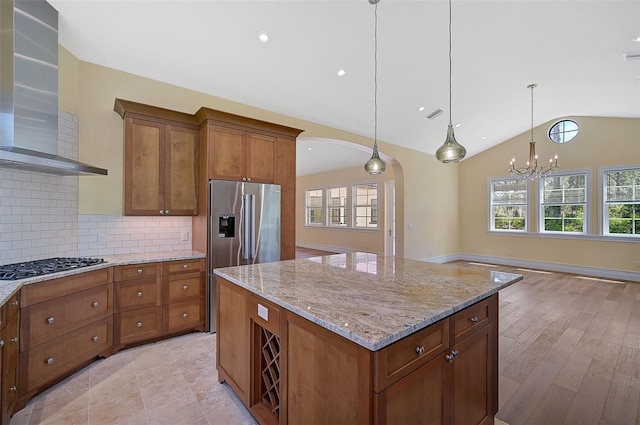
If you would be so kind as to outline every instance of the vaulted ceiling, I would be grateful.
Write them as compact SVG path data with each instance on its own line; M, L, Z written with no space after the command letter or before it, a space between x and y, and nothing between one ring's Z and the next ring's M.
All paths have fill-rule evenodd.
M59 11L60 43L79 59L362 135L374 136L374 7L366 0L231 1L47 0ZM567 115L640 117L640 60L623 60L623 52L640 51L640 43L632 40L640 34L640 1L452 0L452 116L458 141L473 155L530 129L530 83L538 83L534 96L534 125ZM443 0L379 0L378 7L377 139L432 154L445 139L449 111L448 2ZM269 43L260 43L256 37L262 30L270 35ZM445 112L431 120L425 116L439 108ZM347 70L343 77L336 75L339 68Z

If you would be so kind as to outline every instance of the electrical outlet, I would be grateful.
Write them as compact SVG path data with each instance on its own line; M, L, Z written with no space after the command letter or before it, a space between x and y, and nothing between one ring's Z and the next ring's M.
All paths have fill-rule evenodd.
M181 234L181 241L188 241L189 239L189 232L187 231L182 231Z

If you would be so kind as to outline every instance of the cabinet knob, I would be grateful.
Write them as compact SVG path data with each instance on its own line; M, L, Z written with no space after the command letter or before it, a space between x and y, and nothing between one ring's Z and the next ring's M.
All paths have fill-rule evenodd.
M138 291L136 294L137 297L141 297L143 296L143 292L142 291Z
M187 318L188 316L188 314L187 313L183 313L182 316L183 318Z
M18 338L17 336L10 339L11 342L16 343L18 342Z
M0 340L0 347L3 347L5 344L4 340Z
M187 269L188 268L188 264L184 264L183 267L183 269Z
M52 324L55 322L55 318L53 316L51 318L50 316L47 320L47 323Z
M182 289L185 290L189 289L188 288L188 285L183 285Z
M162 215L164 215L164 210L160 210L159 213Z
M18 391L17 390L17 388L14 384L14 386L9 387L9 391L14 392Z
M247 179L248 178L244 177L243 176L242 181L247 181Z
M50 357L46 359L46 363L49 364L53 364L54 360L54 358L52 357Z
M470 321L473 323L478 323L478 317L476 316L474 316L470 318Z
M248 176L246 180L249 182L251 181L251 178L249 177Z
M20 301L16 300L12 302L11 301L10 305L15 306L16 306L20 303L18 302Z
M424 354L425 350L423 346L417 346L415 350L418 355L420 355Z
M165 210L165 214L168 215L170 214L170 210Z
M137 322L136 326L139 328L141 328L143 325L143 323L141 322Z
M93 342L97 342L99 338L98 336L93 336L92 339Z
M96 301L95 300L92 304L92 307L97 308L99 305L100 304Z
M138 270L137 268L137 273L140 274L144 273L143 272L143 269L139 268Z

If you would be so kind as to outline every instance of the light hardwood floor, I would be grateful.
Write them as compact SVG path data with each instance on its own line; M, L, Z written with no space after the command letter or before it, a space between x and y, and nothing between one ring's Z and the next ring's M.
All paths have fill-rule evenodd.
M499 327L499 410L496 423L546 425L589 424L640 425L638 411L640 400L640 284L607 282L560 273L547 274L496 265L492 269L523 274L524 280L500 292ZM10 425L67 424L79 425L116 424L170 424L191 425L255 423L226 386L218 384L215 366L215 335L196 333L123 351L93 364L35 398L11 420ZM457 262L465 267L487 267L464 262Z

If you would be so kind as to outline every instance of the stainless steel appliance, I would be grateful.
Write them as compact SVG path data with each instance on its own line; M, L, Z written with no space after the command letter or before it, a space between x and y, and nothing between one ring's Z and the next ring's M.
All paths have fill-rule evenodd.
M57 257L45 259L9 264L0 266L0 280L15 280L42 275L54 273L82 267L86 267L97 264L103 263L105 259L99 258L71 257Z
M209 303L208 320L208 328L211 333L216 332L216 320L215 277L212 269L224 267L276 261L280 261L280 214L281 202L280 185L214 180L210 180L209 185L209 214L207 259L208 271L208 283L207 287Z

